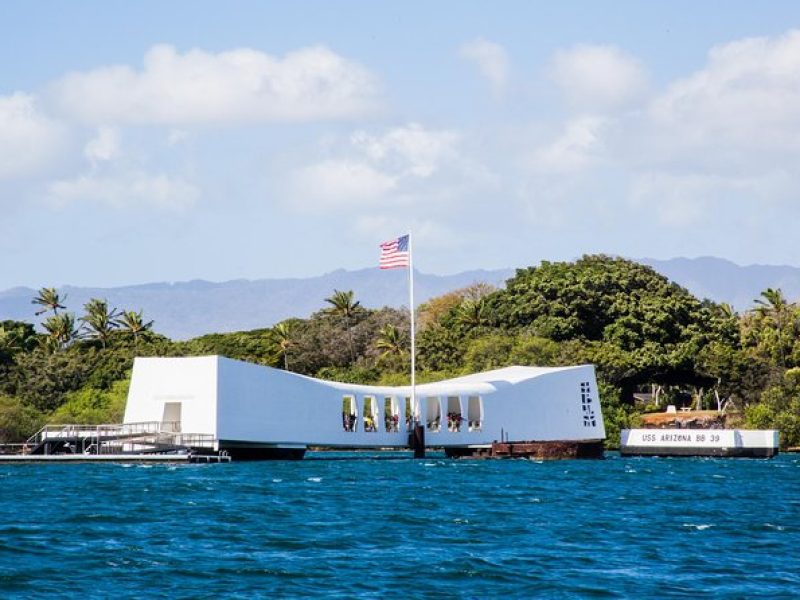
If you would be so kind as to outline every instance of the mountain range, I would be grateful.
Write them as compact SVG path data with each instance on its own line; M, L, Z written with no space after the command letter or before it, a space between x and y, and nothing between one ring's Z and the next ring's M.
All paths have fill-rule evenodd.
M186 339L207 333L246 330L269 326L288 317L305 317L325 306L324 300L334 289L355 291L357 299L366 307L408 306L407 272L403 270L382 271L371 268L351 271L339 270L315 277L211 282L200 280L171 283L155 283L108 288L65 286L59 288L69 310L77 312L90 297L105 298L114 307L144 311L146 318L155 320L155 330L173 339ZM731 304L738 310L749 309L760 292L769 287L782 289L789 299L800 298L800 268L788 266L753 265L741 266L721 258L703 257L694 259L676 258L667 260L637 259L688 289L697 296ZM468 271L451 275L415 274L415 304L475 282L485 282L500 286L514 274L514 269ZM22 286L0 292L0 319L33 320L36 307L30 303L37 291Z

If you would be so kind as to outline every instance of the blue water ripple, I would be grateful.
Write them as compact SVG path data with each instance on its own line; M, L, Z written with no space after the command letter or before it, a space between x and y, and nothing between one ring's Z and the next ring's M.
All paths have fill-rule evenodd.
M311 456L305 461L166 466L80 465L5 465L0 467L0 590L3 598L58 597L125 598L354 598L644 598L799 598L800 586L800 455L782 455L773 460L624 459L613 453L605 461L456 461L434 456L421 461L360 455Z

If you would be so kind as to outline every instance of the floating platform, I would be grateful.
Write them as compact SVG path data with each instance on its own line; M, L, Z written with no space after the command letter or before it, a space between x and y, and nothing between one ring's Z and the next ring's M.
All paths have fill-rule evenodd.
M705 429L631 429L622 431L620 451L623 456L691 456L769 458L779 453L779 432L775 430Z
M45 425L23 444L11 444L0 447L0 463L68 463L105 462L128 463L216 463L231 462L230 453L219 450L216 440L211 435L186 433L180 431L178 424L164 421L132 423L92 425L74 424Z
M105 455L89 454L55 454L51 455L15 454L0 454L0 464L13 463L107 463L166 464L182 463L186 464L209 463L226 463L231 461L231 457L227 455L161 454L146 454L132 455L110 454Z

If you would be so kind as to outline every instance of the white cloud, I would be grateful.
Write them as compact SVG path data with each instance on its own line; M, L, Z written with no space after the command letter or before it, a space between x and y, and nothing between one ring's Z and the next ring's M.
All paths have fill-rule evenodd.
M378 85L375 78L366 68L321 46L300 49L281 58L254 49L238 49L217 53L194 49L181 54L170 45L156 45L146 53L141 71L122 65L103 67L89 71L69 73L53 85L54 99L63 111L85 122L106 124L113 123L202 124L208 123L298 121L357 117L374 110L378 103Z
M647 89L647 75L641 63L615 46L607 45L590 45L580 44L566 50L561 50L555 54L550 69L552 77L573 107L586 112L595 113L611 112L625 108L641 100Z
M657 137L669 139L666 152L692 152L693 159L699 159L710 150L714 150L716 158L713 162L746 167L753 159L758 165L783 159L787 150L795 152L800 149L800 31L794 30L775 38L749 38L712 48L705 67L686 78L676 81L649 107L648 117Z
M410 204L424 201L431 188L425 189L428 182L436 178L444 168L448 169L458 162L457 147L460 138L454 131L426 129L416 123L405 126L392 128L380 134L375 134L362 130L355 131L344 143L336 144L332 140L326 144L336 156L296 169L290 177L291 196L295 206L308 210L334 209L338 207L371 205L382 209L385 205L377 203L378 199L392 196L395 203ZM424 191L414 198L412 192L420 192L420 185Z
M481 73L490 83L496 93L502 92L507 83L509 71L509 59L503 46L482 38L478 38L462 45L459 52L461 57L475 63Z
M97 135L88 142L84 149L84 154L90 162L94 165L102 161L108 161L118 156L119 148L119 133L116 128L108 127L100 127L97 132Z
M395 189L397 183L395 178L378 170L371 166L362 162L346 160L327 160L298 169L292 174L293 205L316 210L333 207L354 206L369 203Z
M351 142L354 148L363 153L373 162L391 165L402 174L425 178L434 174L443 162L453 159L456 155L455 148L460 138L454 131L425 129L421 125L413 123L407 126L393 128L381 135L372 135L362 130L355 132L351 137Z
M136 207L146 206L170 211L181 210L193 205L199 195L199 190L193 185L179 178L175 178L162 174L153 175L138 171L115 176L103 175L82 175L75 178L53 182L48 187L48 199L58 207L79 202L90 202L107 205L115 208Z
M56 155L64 140L64 129L60 124L46 116L39 108L36 98L29 94L18 92L9 96L0 96L0 180L29 175L47 163Z
M734 204L765 208L771 204L779 204L787 199L785 192L789 188L798 186L797 178L782 170L775 170L759 175L726 176L710 173L685 173L651 172L635 176L632 181L630 198L632 206L638 208L648 206L654 209L660 221L668 225L680 227L704 223L712 226L715 215L731 212Z
M562 132L554 141L537 149L534 153L530 164L533 170L550 173L555 172L561 174L569 172L580 171L596 164L600 157L604 155L603 138L603 129L607 123L607 119L597 117L583 116L571 120L566 123Z
M646 78L639 62L612 47L581 46L559 53L553 61L552 74L579 113L567 117L558 136L540 138L528 162L530 190L550 189L555 175L569 174L574 183L558 187L564 211L570 210L569 197L590 185L628 191L627 203L608 199L617 211L635 210L653 221L677 228L713 224L720 212L751 210L756 206L787 206L800 196L800 178L793 176L800 161L800 30L778 36L743 39L711 48L705 64L689 75L670 81L660 92L645 96Z
M716 211L729 211L736 207L763 206L767 203L795 204L800 191L800 181L793 174L800 159L800 31L794 30L780 36L745 39L713 47L704 66L687 77L674 81L635 119L620 122L622 137L615 142L619 155L634 171L632 182L632 198L639 203L649 202L658 207L659 218L670 225L685 225L711 219Z

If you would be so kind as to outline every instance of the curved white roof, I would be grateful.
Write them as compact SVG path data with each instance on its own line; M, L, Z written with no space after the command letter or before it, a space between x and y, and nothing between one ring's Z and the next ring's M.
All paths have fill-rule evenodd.
M474 393L479 394L493 391L505 386L518 384L548 374L579 368L580 365L563 367L547 367L513 366L472 374L430 383L417 384L416 391L418 395L432 394L437 395L447 393ZM410 395L411 386L389 386L354 384L320 379L292 372L259 365L252 365L271 371L274 375L300 378L319 384L342 390L367 394L401 394ZM233 360L219 355L219 360Z

